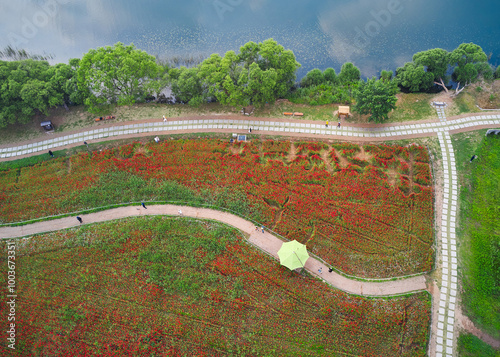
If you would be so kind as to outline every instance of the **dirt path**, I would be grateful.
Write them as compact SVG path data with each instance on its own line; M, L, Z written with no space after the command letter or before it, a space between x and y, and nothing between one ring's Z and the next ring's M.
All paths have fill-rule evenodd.
M248 235L248 242L274 257L278 259L277 253L284 241L268 232L262 233L260 229L256 231L254 223L237 216L228 213L210 209L171 205L152 205L145 209L140 206L121 207L80 216L83 220L83 224L89 224L123 218L150 215L179 215L178 210L182 211L182 216L198 218L217 220L237 228ZM353 294L369 296L378 296L395 295L426 290L426 279L423 275L397 280L391 280L380 282L361 281L347 278L335 272L328 272L328 266L312 257L307 260L305 269L318 278L323 280L336 288ZM60 219L45 221L17 227L0 227L0 239L28 236L39 233L76 227L80 225L75 217L66 217Z

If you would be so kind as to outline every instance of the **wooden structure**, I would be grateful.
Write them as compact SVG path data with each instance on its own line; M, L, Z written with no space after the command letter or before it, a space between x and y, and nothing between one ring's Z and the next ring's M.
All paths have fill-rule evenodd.
M339 106L338 115L339 119L340 118L343 116L348 117L350 116L350 107L348 106Z

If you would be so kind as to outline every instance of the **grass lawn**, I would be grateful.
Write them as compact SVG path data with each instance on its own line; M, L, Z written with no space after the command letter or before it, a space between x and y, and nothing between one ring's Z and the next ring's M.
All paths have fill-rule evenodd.
M35 236L28 240L18 240L16 258L17 306L17 348L11 355L70 356L228 356L334 356L338 355L389 356L425 356L428 342L430 317L430 296L425 293L382 299L356 297L330 288L317 279L290 271L271 258L245 243L240 232L216 222L186 218L144 217L115 221ZM4 239L0 244L2 253L0 275L6 276L6 244ZM0 350L6 350L6 338L0 340ZM5 317L6 303L1 303L0 312ZM6 283L0 289L5 293Z
M490 346L475 336L471 334L460 334L458 341L458 349L460 357L500 357L500 351L496 351Z
M181 139L146 144L136 143L89 152L83 151L71 158L58 153L56 158L37 164L26 158L27 168L12 164L8 170L0 171L0 193L3 203L0 207L0 219L4 222L13 222L120 203L143 201L176 201L198 204L204 203L226 208L254 219L290 239L296 239L306 244L311 251L347 274L375 278L400 276L432 270L433 258L433 201L432 178L428 151L422 146L361 145L338 142L331 143L281 140L255 140L250 142L230 144L226 140L208 139L185 140Z
M498 217L500 216L500 137L484 137L486 130L459 134L452 136L461 188L460 197L460 223L458 233L461 265L463 268L461 276L463 287L462 298L465 312L474 322L478 326L496 338L500 337L500 226ZM469 163L470 157L475 154L479 158Z

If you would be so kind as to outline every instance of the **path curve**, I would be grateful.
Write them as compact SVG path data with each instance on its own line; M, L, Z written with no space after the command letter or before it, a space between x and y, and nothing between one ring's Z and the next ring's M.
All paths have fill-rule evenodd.
M168 205L150 205L145 209L140 206L130 206L116 208L80 216L85 224L108 221L123 218L150 215L178 215L178 210L182 210L183 216L197 218L216 220L234 227L249 235L248 242L274 257L278 259L277 253L284 241L268 232L263 233L259 230L255 230L255 224L235 215L225 212L209 209L186 206ZM336 288L352 294L367 296L382 296L395 295L426 290L425 277L422 275L399 280L393 280L381 282L372 282L353 280L334 272L328 272L328 267L323 263L311 256L305 264L305 269L318 278ZM29 236L34 234L53 231L75 227L79 225L75 217L66 217L59 219L39 222L23 226L13 227L0 227L0 238L4 239Z

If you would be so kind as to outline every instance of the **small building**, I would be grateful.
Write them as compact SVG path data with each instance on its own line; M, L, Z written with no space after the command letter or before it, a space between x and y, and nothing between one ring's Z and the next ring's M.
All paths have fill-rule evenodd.
M53 123L52 125L51 121L45 121L40 124L42 128L43 127L46 131L54 130Z
M339 106L338 115L339 118L343 116L348 117L350 116L350 106Z

